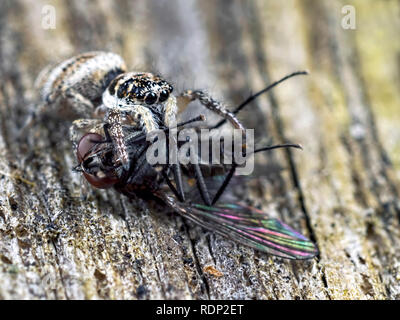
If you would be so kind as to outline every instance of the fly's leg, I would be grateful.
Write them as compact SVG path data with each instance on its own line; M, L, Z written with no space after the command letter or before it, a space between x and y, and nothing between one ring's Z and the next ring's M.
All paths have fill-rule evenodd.
M174 176L174 180L176 184L179 197L178 197L181 202L184 202L185 200L185 196L183 188L183 183L182 178L181 167L179 163L177 164L172 164L172 171Z
M200 192L201 196L203 200L206 205L211 206L212 202L210 196L207 185L206 185L202 171L200 166L199 163L201 156L197 153L191 148L190 149L191 165L194 169L197 186Z
M169 153L171 149L170 146L170 139L167 139L167 146L166 150L167 154L168 164L161 169L161 174L166 182L170 189L181 202L185 202L185 194L183 189L183 185L181 167L178 161L177 154L176 140L172 136L173 140L172 141L176 148L171 151L176 152L175 156L176 163L170 163L169 158L170 160ZM175 128L166 129L165 131L169 134L171 130L197 121L204 121L205 119L204 115L200 115L196 117L184 122L177 124ZM176 188L172 183L168 176L167 171L171 169L174 177Z
M206 205L211 206L212 204L212 202L209 194L208 189L204 180L204 178L200 167L198 163L194 163L196 164L193 164L195 172L196 180L198 188L200 192L202 198Z
M211 203L211 205L214 205L222 195L229 184L235 172L237 166L235 162L234 164L233 162L232 167L226 176L222 184L215 195Z
M168 167L164 167L161 172L161 174L166 182L168 186L170 189L179 200L179 201L183 202L185 200L181 198L181 194L180 194L172 183L168 176L167 172L165 171L169 168Z
M183 188L183 183L182 179L181 166L178 159L178 148L177 144L176 135L171 133L170 131L173 130L176 132L176 129L171 129L168 132L166 143L167 143L166 151L167 163L167 168L171 168L173 174L176 187L175 191L171 188L169 178L167 182L170 188L178 197L179 201L184 202L185 200L185 196Z

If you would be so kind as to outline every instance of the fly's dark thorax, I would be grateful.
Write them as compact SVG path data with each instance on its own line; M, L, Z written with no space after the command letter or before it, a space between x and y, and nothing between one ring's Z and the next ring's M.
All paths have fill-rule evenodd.
M134 196L138 196L144 198L150 197L152 193L160 189L161 182L160 181L160 177L157 171L150 165L146 162L143 166L136 166L131 176L129 176L127 180L117 184L114 186L116 190L130 197Z
M114 187L118 190L126 194L131 193L138 193L145 194L159 189L160 183L160 176L156 169L148 162L146 153L148 149L148 145L147 142L130 143L128 138L127 142L129 158L130 158L130 167L128 172L121 170L119 174L120 178L120 182ZM125 133L134 139L136 135Z

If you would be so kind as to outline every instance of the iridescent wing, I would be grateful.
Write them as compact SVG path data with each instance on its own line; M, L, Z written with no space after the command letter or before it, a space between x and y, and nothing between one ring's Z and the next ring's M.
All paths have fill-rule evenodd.
M258 250L277 256L290 259L308 259L312 258L318 254L318 250L315 244L301 234L279 220L266 217L265 213L255 208L238 203L226 204L228 203L217 204L212 207L207 205L182 203L178 201L172 196L166 193L158 194L170 207L183 216L208 229Z

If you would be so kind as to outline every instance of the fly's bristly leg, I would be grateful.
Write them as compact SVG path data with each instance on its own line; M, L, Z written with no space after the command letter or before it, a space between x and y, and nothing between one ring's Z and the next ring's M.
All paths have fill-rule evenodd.
M183 188L182 174L181 169L181 165L178 159L178 149L176 137L174 135L170 135L170 132L173 128L167 130L166 149L167 168L171 168L176 186L176 194L180 202L185 202L185 196ZM174 191L171 187L169 188Z
M178 197L181 202L184 202L185 200L185 194L183 188L183 183L182 178L181 167L179 163L175 164L173 164L171 165L175 183L177 188L177 190L179 197Z
M184 199L181 198L181 194L180 194L172 183L168 176L167 172L165 171L169 168L168 167L164 167L161 172L161 174L171 191L172 191L179 201L184 202Z
M237 165L234 163L233 162L232 167L226 176L222 184L215 195L211 203L211 205L214 205L219 199L222 195L229 184L236 170Z
M212 203L208 190L207 186L204 180L204 176L203 175L199 164L197 163L193 164L193 165L195 172L196 180L201 196L203 200L206 205L210 206L213 204Z

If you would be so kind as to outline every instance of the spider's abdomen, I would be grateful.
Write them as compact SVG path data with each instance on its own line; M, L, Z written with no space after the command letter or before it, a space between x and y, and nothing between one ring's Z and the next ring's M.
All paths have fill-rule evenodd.
M75 56L56 65L43 70L36 80L36 86L40 92L42 101L50 102L61 96L67 92L67 90L72 89L90 101L94 101L101 98L103 92L114 78L120 74L126 71L126 66L122 58L116 54L108 52L95 51L85 53Z
M152 74L153 73L136 73L133 72L120 75L113 80L103 95L103 102L106 106L111 107L115 105L116 99L124 105L150 105L163 103L168 99L173 90L173 86L160 77Z

